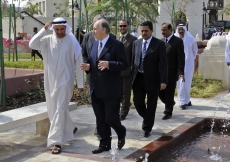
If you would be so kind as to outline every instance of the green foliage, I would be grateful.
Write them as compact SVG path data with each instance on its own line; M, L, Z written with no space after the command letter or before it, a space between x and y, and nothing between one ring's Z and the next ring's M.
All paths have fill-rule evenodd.
M159 15L158 10L158 0L141 0L143 1L137 0L128 0L130 21L133 27L137 27L140 23L146 20L153 21L151 22L156 22L154 16L158 16ZM91 13L92 19L95 15L100 14L104 15L110 23L110 25L114 25L116 21L116 0L101 0L101 2L99 3L94 3L92 2L86 9L90 11ZM119 1L118 6L118 20L126 18L126 8L125 1Z
M24 8L24 12L25 11L31 15L34 16L32 15L38 14L42 15L41 9L40 11L39 8L39 4L38 3L34 4L30 2L27 2L27 6L28 7Z
M31 54L29 53L19 53L18 55L18 59L31 59ZM4 59L8 59L8 54L5 53L4 55ZM10 57L11 60L13 58L13 54L11 52ZM35 59L40 60L40 58L36 55Z
M205 98L212 97L225 89L223 87L222 81L213 79L203 79L202 75L194 74L191 87L190 94L191 97L200 98ZM177 93L177 88L176 90L176 95Z
M54 17L60 17L64 16L65 17L69 17L70 14L68 10L66 9L71 8L70 2L66 2L64 3L53 3L53 4L55 7L56 11L53 16Z
M8 61L5 60L5 67L16 68L32 69L43 69L43 62L41 61L20 61L20 60L16 62Z
M230 15L230 4L229 4L223 8L219 13L218 11L218 15L227 14L225 15Z
M223 86L222 81L213 79L203 79L203 77L201 75L195 74L193 78L191 89L190 96L191 94L191 97L201 98L205 98L214 96L215 95L219 92L224 90Z

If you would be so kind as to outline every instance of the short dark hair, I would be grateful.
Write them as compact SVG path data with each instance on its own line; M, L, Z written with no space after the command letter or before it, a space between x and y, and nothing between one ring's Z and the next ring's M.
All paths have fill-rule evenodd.
M121 19L120 21L126 21L129 26L129 21L125 19Z
M150 30L153 30L153 25L151 21L146 21L142 23L141 22L140 26L148 26Z
M97 14L93 19L93 23L94 23L99 20L104 19L106 20L106 17L100 14Z
M167 29L172 29L172 25L169 23L163 23L162 26L165 25L169 25L167 27L169 28Z
M98 21L100 21L100 24L101 28L105 28L106 29L106 33L109 34L110 32L110 27L108 22L106 21L108 20L102 19Z

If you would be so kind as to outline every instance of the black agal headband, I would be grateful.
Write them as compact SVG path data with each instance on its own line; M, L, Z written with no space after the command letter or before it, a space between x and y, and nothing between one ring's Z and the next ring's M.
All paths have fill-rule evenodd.
M64 24L68 22L66 21L61 21L57 22L52 22L52 24Z

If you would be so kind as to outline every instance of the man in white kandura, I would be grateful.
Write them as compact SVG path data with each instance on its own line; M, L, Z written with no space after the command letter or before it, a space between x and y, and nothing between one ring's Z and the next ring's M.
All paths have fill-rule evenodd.
M225 61L227 64L227 66L230 66L230 31L226 37L226 41L227 39L226 43L225 56Z
M194 61L196 57L196 55L198 51L197 43L195 39L187 30L186 26L185 26L182 24L180 24L177 28L175 35L176 36L182 39L184 44L185 62L184 74L185 80L181 79L181 78L177 81L178 91L178 96L179 104L182 109L186 109L186 106L192 106L192 104L190 98L190 92L191 86L194 70Z
M47 22L43 28L32 38L28 46L33 49L40 50L43 56L44 70L44 83L46 99L47 106L48 110L48 114L50 122L50 127L47 144L48 147L53 146L52 151L53 154L59 154L61 151L61 145L68 141L74 140L74 134L77 130L77 128L72 121L68 110L68 106L73 93L75 72L76 74L76 78L79 91L82 91L83 85L84 87L83 71L81 71L79 67L82 62L81 48L78 42L74 36L71 31L71 27L67 23L65 19L59 17L53 20L53 22ZM53 31L53 35L48 33L48 29Z

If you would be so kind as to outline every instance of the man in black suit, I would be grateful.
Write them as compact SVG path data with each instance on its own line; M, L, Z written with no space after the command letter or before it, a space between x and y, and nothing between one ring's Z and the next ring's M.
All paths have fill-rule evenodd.
M172 28L171 24L165 23L163 23L161 29L162 34L164 38L162 39L165 43L166 48L166 52L168 60L168 82L167 87L166 89L159 92L159 97L164 104L165 102L165 108L163 120L166 120L171 118L173 110L173 106L175 105L174 97L176 85L177 79L178 81L178 76L182 78L184 81L184 74L185 58L183 40L175 36L172 32Z
M32 49L31 52L31 60L34 61L35 61L35 54L36 54L41 58L39 59L43 60L43 58L41 54L38 50ZM34 33L33 36L37 34L38 32L38 31L37 27L34 27L33 30Z
M97 123L97 130L100 136L100 141L99 148L93 151L94 154L103 152L104 151L109 151L111 148L111 126L117 134L118 138L118 148L120 149L125 145L126 128L121 124L119 116L120 104L120 100L122 92L122 84L121 71L127 68L127 61L124 46L121 42L114 39L109 36L110 29L109 25L107 21L103 19L96 21L93 27L93 33L95 37L98 41L94 42L89 52L89 57L87 63L83 63L80 68L87 71L91 73L90 82L90 90L93 109L96 117Z
M152 36L153 30L153 24L149 21L145 21L140 25L141 27L142 38L137 40L133 42L133 48L132 52L134 57L133 66L133 80L132 78L133 86L133 98L134 104L138 113L143 119L142 128L144 131L144 137L149 137L153 127L155 119L155 114L157 103L158 98L159 90L163 90L166 88L167 80L167 61L165 47L165 43L162 41ZM147 96L147 108L145 102L146 94Z
M95 41L96 40L92 31L90 31L84 35L82 43L82 51L83 61L86 62L87 62L88 58L89 51L92 45ZM93 24L97 21L102 19L106 19L105 17L99 14L95 16L93 20ZM91 72L87 73L86 79L86 83L89 84L90 82L90 73ZM109 32L110 37L114 39L116 39L116 36L110 33ZM99 135L97 131L97 129L96 127L94 134L95 135L99 137Z
M132 84L131 72L132 56L132 47L133 43L137 38L128 33L129 26L129 22L128 21L123 19L119 21L119 27L120 35L119 40L123 43L125 47L126 55L128 63L128 67L123 71L121 72L123 85L123 91L122 102L122 106L120 112L120 118L121 120L125 120L126 116L128 115L129 109L131 105L130 101Z

